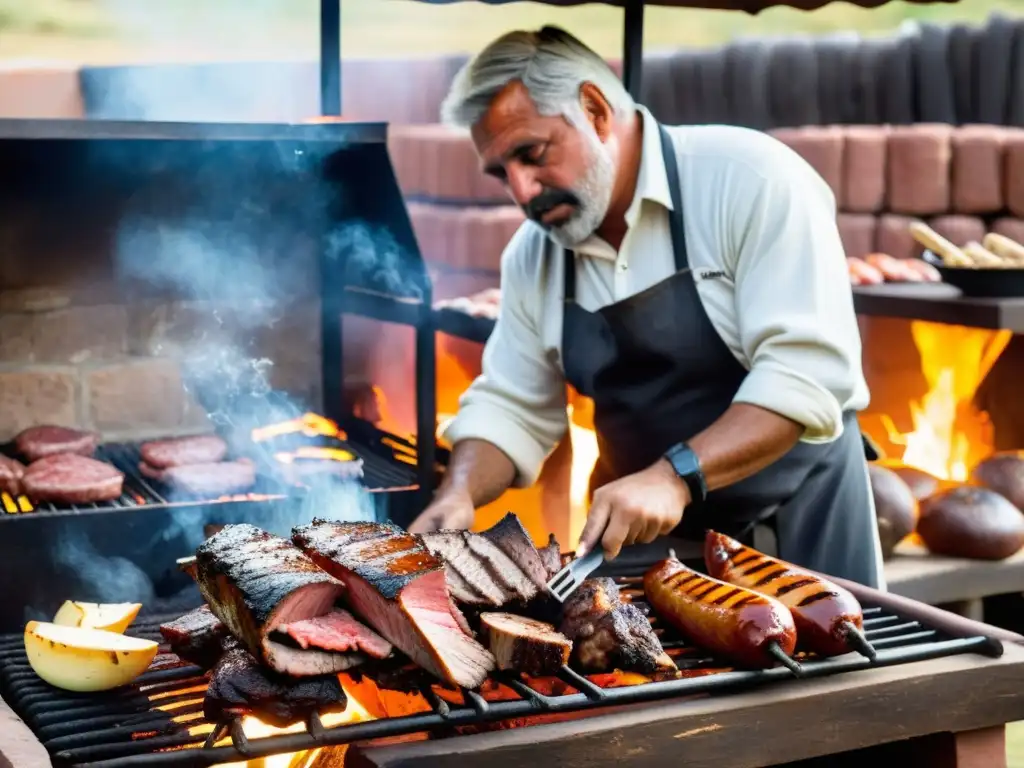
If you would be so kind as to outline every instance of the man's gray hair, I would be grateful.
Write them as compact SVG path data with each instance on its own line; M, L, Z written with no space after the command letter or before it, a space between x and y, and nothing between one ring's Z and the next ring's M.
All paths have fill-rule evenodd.
M598 87L617 114L630 115L636 110L636 104L619 79L603 59L576 38L560 28L547 25L538 31L513 31L501 36L473 58L459 71L441 108L441 118L446 124L468 129L481 119L497 95L512 81L522 82L540 114L547 116L563 115L576 125L582 117L579 90L583 83L589 82Z

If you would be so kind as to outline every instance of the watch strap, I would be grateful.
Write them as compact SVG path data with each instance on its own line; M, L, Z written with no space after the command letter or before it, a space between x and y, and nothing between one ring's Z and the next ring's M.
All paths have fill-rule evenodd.
M672 447L665 453L665 457L669 462L678 476L688 487L692 502L698 503L706 500L708 491L706 480L699 459L693 450L685 443L681 443Z

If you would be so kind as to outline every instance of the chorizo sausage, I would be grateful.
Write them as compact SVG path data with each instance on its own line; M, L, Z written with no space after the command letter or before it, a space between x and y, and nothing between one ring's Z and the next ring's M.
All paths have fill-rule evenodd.
M881 253L871 253L864 258L866 262L880 271L888 282L922 282L922 277L913 269L906 265L905 260L897 259L887 254Z
M739 666L765 669L794 653L797 635L794 619L789 609L773 598L705 576L689 568L677 559L671 557L657 563L648 570L644 577L645 594L656 614L694 643Z
M777 600L790 610L796 624L799 647L824 657L834 656L857 651L873 659L876 653L862 636L863 618L861 605L850 592L816 575L761 553L725 535L710 531L706 534L704 556L707 569L712 576L734 585L752 590Z
M854 257L847 258L849 276L852 285L856 286L861 285L875 285L883 283L885 279L882 273L876 268L868 264L861 259Z

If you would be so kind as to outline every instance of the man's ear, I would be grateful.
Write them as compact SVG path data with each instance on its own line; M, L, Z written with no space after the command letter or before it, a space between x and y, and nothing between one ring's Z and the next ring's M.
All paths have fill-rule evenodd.
M606 141L612 132L612 120L614 111L599 87L590 82L584 82L580 87L580 103L584 113L602 142Z

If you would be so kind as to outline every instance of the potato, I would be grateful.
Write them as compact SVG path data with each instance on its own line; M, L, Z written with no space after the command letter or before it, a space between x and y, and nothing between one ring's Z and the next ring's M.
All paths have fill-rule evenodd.
M98 629L122 634L134 620L142 606L137 603L103 604L82 602L67 600L54 616L53 623L58 625Z
M894 471L875 464L869 464L868 467L874 501L883 558L888 560L897 544L914 530L918 515L918 502L907 484Z
M113 689L130 683L146 671L158 651L158 643L107 631L32 621L26 625L24 636L25 649L31 668L42 679L55 687L76 692L93 692Z
M1020 510L1024 511L1024 451L1005 451L993 455L978 464L971 473L971 481L992 490L1006 498Z
M1002 560L1014 554L1024 547L1024 515L1004 497L986 488L963 486L936 494L921 503L921 515L917 525L917 532L930 552L940 555L973 559Z

